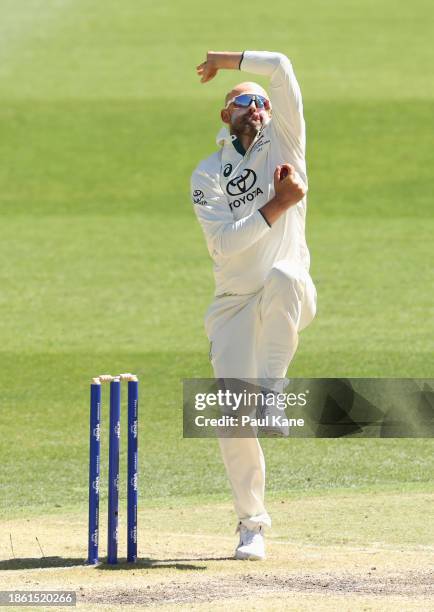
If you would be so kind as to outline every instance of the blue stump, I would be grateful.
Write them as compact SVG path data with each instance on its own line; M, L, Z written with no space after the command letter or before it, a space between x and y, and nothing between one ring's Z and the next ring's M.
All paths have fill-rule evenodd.
M137 519L138 497L138 381L128 381L128 474L127 497L127 561L132 563L137 561Z
M88 564L97 564L99 560L98 554L99 532L99 496L100 474L100 430L101 408L101 384L92 384L90 396L90 448L89 471L89 512L88 535Z
M120 442L120 421L121 399L121 383L118 379L110 383L110 418L109 441L109 472L108 495L108 529L107 562L110 564L117 564L119 497L119 464Z

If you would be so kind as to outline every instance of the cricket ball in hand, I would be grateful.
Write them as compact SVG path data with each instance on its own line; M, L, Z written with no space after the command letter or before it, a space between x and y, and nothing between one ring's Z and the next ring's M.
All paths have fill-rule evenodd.
M280 175L279 180L281 181L285 179L289 174L289 171L287 167L282 167L280 171Z

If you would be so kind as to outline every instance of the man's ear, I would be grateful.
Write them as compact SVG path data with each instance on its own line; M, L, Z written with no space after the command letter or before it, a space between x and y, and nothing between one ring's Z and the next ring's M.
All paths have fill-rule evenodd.
M228 109L222 109L221 112L221 118L224 123L229 124L230 122L230 113Z

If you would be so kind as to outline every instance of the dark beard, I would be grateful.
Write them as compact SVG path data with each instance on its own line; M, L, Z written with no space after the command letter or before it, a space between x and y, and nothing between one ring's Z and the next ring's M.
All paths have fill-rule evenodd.
M238 120L231 125L231 134L236 135L238 139L242 136L246 136L255 137L262 128L262 124L261 121L254 122L250 120L250 117L242 116L238 118Z

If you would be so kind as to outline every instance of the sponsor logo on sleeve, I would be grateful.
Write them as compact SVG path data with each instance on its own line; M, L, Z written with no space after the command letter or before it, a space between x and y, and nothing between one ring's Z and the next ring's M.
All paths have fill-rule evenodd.
M208 203L205 199L204 193L200 190L194 190L192 195L193 203L197 205L205 205Z

